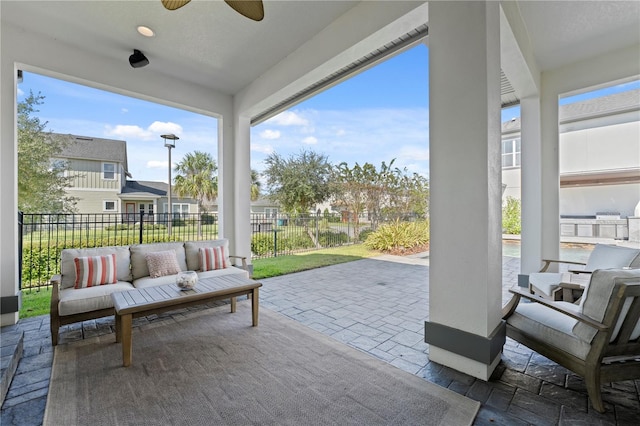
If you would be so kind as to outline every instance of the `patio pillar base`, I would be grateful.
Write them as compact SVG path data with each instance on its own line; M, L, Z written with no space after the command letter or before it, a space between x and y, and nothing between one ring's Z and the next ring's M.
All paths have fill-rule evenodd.
M506 325L502 321L498 326L488 337L482 336L429 321L425 321L425 342L430 344L429 351L429 360L442 364L483 380L488 380L500 359L502 348L506 340Z

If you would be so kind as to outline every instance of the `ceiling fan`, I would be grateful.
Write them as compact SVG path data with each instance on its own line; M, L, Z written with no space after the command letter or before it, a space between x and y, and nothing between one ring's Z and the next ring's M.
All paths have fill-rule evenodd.
M264 10L262 0L223 0L232 8L239 13L248 18L257 21L261 21L264 17ZM162 0L162 3L167 10L175 10L180 8L190 2L190 0Z

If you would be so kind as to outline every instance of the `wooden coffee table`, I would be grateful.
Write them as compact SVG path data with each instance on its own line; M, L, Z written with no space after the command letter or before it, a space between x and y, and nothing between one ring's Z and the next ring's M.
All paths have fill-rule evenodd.
M114 302L116 325L116 342L122 342L123 366L127 367L131 365L132 359L132 320L135 318L202 304L221 299L231 299L231 313L236 312L236 297L244 295L250 296L252 307L252 323L254 327L258 325L259 289L263 284L243 276L229 275L200 279L193 290L182 290L175 284L158 286L113 293L112 298Z

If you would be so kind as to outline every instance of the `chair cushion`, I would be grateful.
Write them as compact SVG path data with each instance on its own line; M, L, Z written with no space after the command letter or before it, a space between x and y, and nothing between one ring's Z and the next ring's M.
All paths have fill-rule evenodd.
M589 351L590 347L589 343L579 338L572 330L578 321L561 313L538 303L523 303L521 302L514 313L507 319L507 323L512 327L528 335L545 342L561 350L572 354L581 359L585 359ZM574 311L578 311L578 306L565 302L554 302L561 304L565 307Z
M131 256L131 269L133 281L150 275L147 263L146 256L147 253L171 250L175 250L177 259L181 270L187 270L186 260L184 246L183 242L177 242L173 243L164 243L138 244L130 246Z
M113 302L111 296L112 292L125 291L135 289L131 283L119 281L114 284L90 287L80 289L68 288L60 290L58 308L60 316L64 316L110 308L113 308Z
M601 244L597 244L590 255L585 268L586 271L594 271L597 269L619 269L630 266L638 256L640 254L640 250L627 247Z
M198 241L189 241L184 243L186 258L187 270L200 271L200 266L199 249L209 247L224 247L224 250L226 258L226 264L230 265L229 252L229 240L225 238L221 238L223 239Z
M130 266L130 251L128 246L108 246L110 247L73 249L64 249L61 253L61 288L72 288L75 284L75 264L74 259L78 257L97 256L116 254L116 268L118 281L132 281Z
M599 322L603 321L609 302L613 294L613 290L618 279L636 278L640 279L640 269L625 270L617 269L607 269L593 271L592 277L585 289L584 294L579 306L580 312L585 315ZM574 333L584 340L590 342L595 336L597 332L594 328L583 323L577 323L574 328ZM620 315L620 317L613 334L611 340L616 339L621 323L624 319L624 315Z
M242 275L247 278L249 278L249 272L243 269L233 266L223 269L214 270L203 272L198 272L199 279L229 275L236 275L234 274Z
M539 293L540 292L546 295L550 296L553 290L558 289L559 284L562 280L562 273L542 272L532 273L529 276L529 281L535 293Z

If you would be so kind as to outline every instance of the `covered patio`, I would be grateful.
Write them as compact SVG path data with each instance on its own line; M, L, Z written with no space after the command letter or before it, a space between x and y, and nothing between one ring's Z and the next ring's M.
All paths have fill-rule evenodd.
M502 297L500 108L520 103L522 122L522 274L538 270L542 258L558 258L560 231L559 219L558 98L640 77L640 3L631 1L561 2L498 1L494 2L354 1L265 1L265 19L258 23L243 18L222 2L196 1L175 12L166 11L158 1L98 2L0 1L0 200L0 269L1 325L16 324L20 299L18 276L16 107L18 70L26 70L219 118L217 156L220 167L220 235L230 239L232 253L250 254L250 127L418 42L429 45L429 114L431 253L428 275L428 329L437 333L454 328L465 343L429 347L429 360L481 380L488 380L499 365L504 339L504 324L501 320ZM131 68L126 60L135 48L149 57L150 65L140 69ZM155 37L145 39L136 32L137 25L147 25L156 31ZM478 350L488 362L477 361Z
M429 282L424 276L429 270L429 258L427 252L407 257L382 256L264 280L261 295L262 309L290 318L347 346L352 347L420 378L446 388L482 404L473 425L568 424L604 424L621 425L634 424L640 413L640 380L603 384L603 392L607 411L603 414L597 413L590 405L583 380L569 371L508 338L500 362L489 381L481 380L429 360L429 345L424 342L421 323L428 316ZM48 316L22 319L16 329L24 331L24 358L2 411L1 424L39 425L43 418L53 356L48 327ZM82 341L102 337L113 347L113 317L65 326L61 332L61 344L76 345ZM155 326L171 324L201 313L197 308L191 312L180 311L137 320L136 327L145 333ZM503 302L509 298L508 288L515 284L520 267L519 258L506 256L503 261ZM249 307L249 301L239 301L238 321L245 323ZM226 306L210 307L228 316ZM138 356L136 362L145 364L149 361Z

